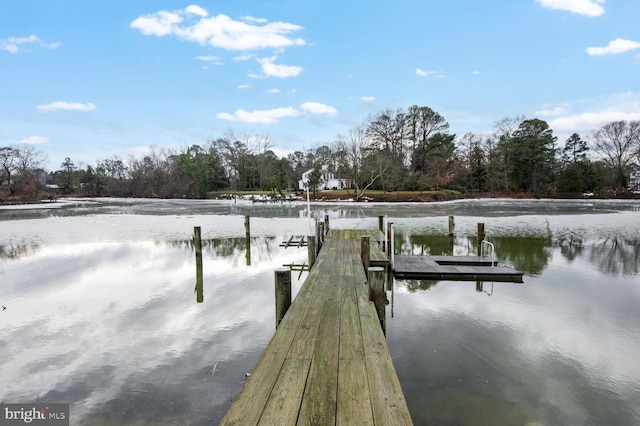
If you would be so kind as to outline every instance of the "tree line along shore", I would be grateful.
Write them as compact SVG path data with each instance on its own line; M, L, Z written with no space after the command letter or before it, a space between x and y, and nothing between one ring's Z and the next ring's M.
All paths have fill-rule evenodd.
M312 147L279 157L272 151L275 144L267 135L239 134L231 130L222 136L179 148L152 146L142 156L114 157L96 161L93 165L77 163L69 156L54 170L45 170L46 155L31 145L0 145L0 203L28 202L65 196L184 198L215 198L224 193L286 195L300 193L309 189L314 199L351 199L355 201L433 201L480 196L497 197L636 197L640 191L640 121L612 121L584 136L575 133L560 142L546 121L535 118L509 117L497 121L491 133L452 134L445 118L429 107L413 105L407 109L385 110L369 116L359 125L327 142L316 142ZM348 184L341 188L323 186L322 171L329 172Z

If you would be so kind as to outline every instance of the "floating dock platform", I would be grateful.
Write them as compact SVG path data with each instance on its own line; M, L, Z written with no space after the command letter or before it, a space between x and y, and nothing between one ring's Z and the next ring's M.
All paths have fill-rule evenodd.
M523 283L523 273L509 266L498 266L497 262L485 256L440 256L418 255L394 255L393 260L393 270L395 278L404 279L451 280L458 281L489 281Z

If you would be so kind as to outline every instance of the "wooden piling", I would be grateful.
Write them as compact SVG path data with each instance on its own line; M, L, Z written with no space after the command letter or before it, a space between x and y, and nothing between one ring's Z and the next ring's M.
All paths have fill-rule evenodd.
M455 225L454 216L449 216L448 219L448 227L449 245L449 249L450 255L453 255L454 243Z
M392 255L392 246L393 248L392 239L392 228L393 222L389 222L388 224L387 222L386 245L386 252L389 259L391 259Z
M384 288L384 267L374 267L367 268L369 288L369 300L374 303L383 332L386 334L385 310L386 306L386 294Z
M380 247L383 252L386 251L385 246L385 242L384 238L385 234L385 225L384 227L385 217L381 215L378 218L379 231L383 237L380 242Z
M325 239L324 226L324 222L318 222L317 227L317 236L319 245L319 249L320 249Z
M394 256L395 244L394 240L395 236L393 225L393 223L389 223L388 225L389 235L389 260L390 266L393 270L395 266Z
M327 214L325 214L324 219L324 235L329 235L330 230L330 226L329 215Z
M202 252L201 231L201 227L195 225L194 230L194 235L193 240L196 262L196 287L195 285L196 299L197 303L202 303L204 298L203 293L203 257Z
M277 268L275 271L275 304L276 326L277 329L291 304L292 297L291 290L291 270L288 268Z
M368 275L368 270L370 266L370 236L361 236L361 261L363 265L364 269Z
M482 252L482 242L485 238L486 237L485 232L485 228L484 223L478 223L477 226L477 241L478 239L477 246L477 255L480 256Z
M316 240L315 236L308 236L308 260L309 270L312 270L311 269L315 263L316 259L317 252L316 245Z
M245 233L246 256L246 265L249 266L251 265L251 246L250 223L250 216L246 215L244 219Z

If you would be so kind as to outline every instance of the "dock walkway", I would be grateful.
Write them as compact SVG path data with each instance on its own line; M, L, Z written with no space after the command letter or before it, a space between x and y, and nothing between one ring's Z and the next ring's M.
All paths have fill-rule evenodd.
M368 286L360 257L360 232L340 231L326 239L312 269L244 387L222 420L221 425L354 425L408 425L412 422L374 305L368 298Z

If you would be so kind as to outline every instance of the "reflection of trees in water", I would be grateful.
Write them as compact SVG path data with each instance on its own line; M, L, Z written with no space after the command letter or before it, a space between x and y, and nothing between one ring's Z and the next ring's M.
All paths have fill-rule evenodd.
M32 255L39 249L39 245L35 244L28 244L14 245L11 243L4 245L0 245L0 258L13 259L17 259L21 257Z
M203 255L211 256L221 258L235 257L243 255L247 247L245 237L237 237L235 238L213 239L202 239L202 247ZM279 244L276 237L251 237L251 249L253 255L263 255L270 256L273 252L274 248ZM195 250L193 239L183 240L169 241L168 244L173 247L180 248L192 251Z
M619 237L610 237L595 241L586 246L586 256L590 263L594 264L602 271L608 274L615 275L621 274L626 275L638 274L640 270L639 266L640 262L640 240L636 238L632 238L627 239Z
M449 239L447 235L417 235L405 233L396 229L394 241L396 254L403 254L408 255L412 254L427 255L440 255L444 253L448 253L449 247Z
M401 281L409 292L424 291L428 290L437 285L439 281L435 280L404 280Z
M550 260L554 249L558 249L561 255L570 263L582 257L605 273L613 275L631 275L640 273L640 237L625 238L618 236L590 239L575 233L563 234L553 238L550 233L546 236L500 236L488 238L495 246L497 256L501 264L507 264L529 275L538 275L544 271ZM395 231L396 254L440 255L448 252L449 240L447 235L416 235ZM457 248L467 246L469 254L474 254L477 240L475 236L457 236L455 242ZM428 289L431 285L416 281L412 283L408 281L408 289Z
M546 267L551 257L552 240L550 236L508 236L504 237L491 237L486 239L494 244L499 261L503 264L507 264L525 273L532 275L540 274ZM440 255L444 253L449 253L449 239L447 235L413 235L396 231L394 240L396 247L395 254L422 254ZM464 237L458 236L455 240L456 248L462 246L468 249L463 252L475 255L478 237Z
M559 247L561 255L570 263L576 259L582 256L584 251L584 241L582 236L573 233L568 235L560 235L557 239L554 245Z
M530 275L538 275L545 269L550 260L552 252L552 237L523 236L511 236L509 237L496 237L489 239L494 245L501 263L510 265L523 272Z
M619 236L603 238L587 239L580 235L572 234L559 236L554 243L554 246L559 248L562 256L570 263L576 259L584 256L588 262L594 265L607 274L616 275L620 274L627 275L638 274L640 271L640 240L637 238L623 238Z

